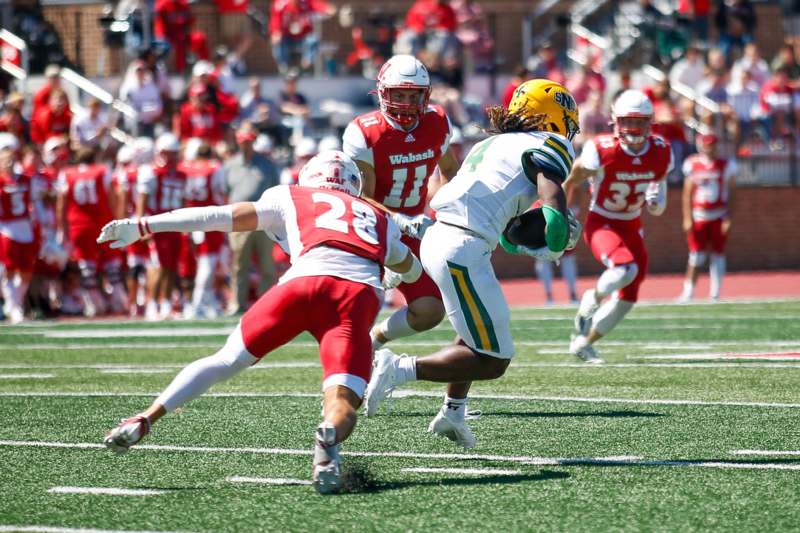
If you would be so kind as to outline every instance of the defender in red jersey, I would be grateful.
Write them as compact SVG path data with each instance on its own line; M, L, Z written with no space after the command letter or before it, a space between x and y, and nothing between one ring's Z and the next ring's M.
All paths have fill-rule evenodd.
M98 246L95 240L96 232L122 212L117 204L118 198L112 189L112 171L107 165L95 163L96 150L92 148L83 148L76 155L76 165L64 168L59 175L56 187L58 194L56 216L59 233L65 236L72 245L73 255L78 264L81 274L81 293L85 316L94 316L106 312L106 301L98 282L98 270L101 266L105 279L111 287L111 303L113 312L121 312L125 309L126 297L122 282L122 256L119 251L110 249L106 246Z
M318 339L324 375L324 420L316 430L313 481L320 493L334 492L340 488L339 445L352 432L370 373L372 353L369 331L380 307L381 271L387 266L411 282L421 274L421 264L401 241L399 227L379 209L357 198L361 185L360 173L352 160L340 151L327 151L312 159L300 174L300 186L281 185L268 189L257 202L244 202L231 205L189 208L138 220L118 220L104 227L98 242L111 241L114 248L133 243L147 233L170 231L263 231L288 245L293 267L246 312L220 352L187 366L145 412L124 421L108 434L104 444L113 450L122 453L142 438L156 420L206 391L214 384L258 362L262 357L306 330Z
M429 75L425 66L411 55L397 55L388 60L379 71L377 86L380 109L355 118L348 126L344 134L342 150L354 159L364 175L363 196L372 198L392 213L404 234L403 241L415 254L419 254L420 240L425 228L433 222L424 213L428 198L438 187L456 174L459 164L449 147L452 127L443 109L437 106L428 105L431 88ZM398 288L408 304L372 329L373 347L378 348L390 340L408 336L435 327L444 318L444 308L438 288L430 277L424 273L415 284L401 284ZM438 165L441 178L434 183L430 178Z
M137 190L138 194L136 210L137 217L141 218L146 214L156 214L166 212L183 207L187 176L178 167L179 142L172 133L164 133L156 140L154 165L140 167L137 178ZM146 320L156 320L167 318L171 313L170 297L176 280L181 236L171 233L166 235L154 235L150 242L151 258L155 264L151 265L153 273L148 275L147 299L145 315Z
M689 253L686 275L680 301L687 302L692 299L698 275L698 268L704 264L709 250L710 298L714 300L719 298L722 279L726 270L725 246L730 226L731 195L735 182L736 162L719 157L717 153L717 138L713 135L703 135L698 137L697 146L699 153L689 157L684 161L683 170L685 177L683 193L683 229L687 234Z
M576 331L570 343L569 352L587 362L596 363L603 362L592 345L612 330L630 310L638 299L639 288L646 274L648 257L644 242L640 216L644 205L652 215L661 215L666 208L666 177L673 167L673 156L669 144L661 138L650 134L653 105L641 91L629 90L622 93L613 104L612 112L615 123L615 134L602 134L587 142L564 187L570 197L575 187L590 177L592 197L585 225L584 238L595 258L607 268L598 280L596 287L584 292L575 321Z
M16 171L16 146L0 148L0 285L5 303L5 313L12 325L24 321L24 300L32 275L35 260L38 254L38 246L34 236L34 230L31 221L33 192L31 177Z
M226 239L223 232L195 233L184 235L183 246L189 246L188 253L196 262L191 302L184 305L184 318L192 319L198 316L213 318L218 315L219 305L210 289L217 266L221 250ZM212 159L212 147L208 144L202 143L190 160L185 160L179 164L179 169L187 175L186 197L186 207L202 207L212 205L221 205L225 203L225 188L224 175L219 161Z

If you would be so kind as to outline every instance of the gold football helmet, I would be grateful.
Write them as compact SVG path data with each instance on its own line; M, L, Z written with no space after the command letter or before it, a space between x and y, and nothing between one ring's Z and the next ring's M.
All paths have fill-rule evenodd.
M524 82L517 87L508 106L509 113L520 115L526 118L531 118L537 115L544 115L543 130L557 133L572 140L579 131L579 112L575 99L567 89L558 83L545 79L535 79Z

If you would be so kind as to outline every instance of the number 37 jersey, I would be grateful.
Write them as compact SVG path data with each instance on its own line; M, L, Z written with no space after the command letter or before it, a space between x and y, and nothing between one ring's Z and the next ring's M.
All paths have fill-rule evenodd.
M268 189L255 204L259 223L259 228L286 246L291 257L292 266L281 279L281 283L297 277L328 275L363 283L380 288L383 264L395 264L405 259L408 249L400 240L400 231L396 224L383 212L356 197L334 190L294 186L280 185Z
M589 210L608 218L622 220L633 220L640 217L647 190L650 186L664 179L674 166L672 151L668 142L657 136L650 136L643 150L639 153L635 154L626 149L613 134L601 134L586 142L581 153L581 164L585 169L597 171L591 179L592 197Z

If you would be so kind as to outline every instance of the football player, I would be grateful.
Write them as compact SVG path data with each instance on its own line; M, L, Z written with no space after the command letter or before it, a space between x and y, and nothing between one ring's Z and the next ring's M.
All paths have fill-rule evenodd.
M163 133L157 139L155 145L155 158L153 164L140 167L137 176L137 199L136 214L139 219L148 214L156 214L166 212L183 207L187 176L178 166L178 162L180 146L177 138L171 133ZM151 265L152 274L148 273L147 300L144 319L152 321L167 318L171 312L170 300L176 279L181 238L179 234L171 233L164 235L154 235L150 243L151 259L155 259Z
M215 355L196 361L183 370L145 412L126 420L108 434L104 444L113 450L123 453L148 433L153 422L206 391L209 387L249 367L305 330L318 339L324 375L324 420L316 429L313 480L318 492L335 492L341 484L339 464L340 443L352 433L371 369L372 352L369 329L381 307L377 292L381 287L381 271L384 266L396 271L405 282L413 282L422 272L421 264L400 240L399 228L380 210L357 198L361 190L361 174L352 160L342 152L327 151L310 160L299 176L299 187L281 185L268 189L257 202L183 209L160 215L115 221L104 228L97 242L111 241L114 248L135 242L146 234L175 231L263 231L288 245L293 264L286 274L245 313L223 347Z
M725 246L730 227L731 193L734 187L737 170L735 160L728 160L717 155L717 137L712 134L698 136L697 143L698 153L687 158L682 166L685 178L683 193L683 229L687 234L689 253L686 276L680 301L687 302L692 299L698 275L698 268L704 264L709 247L711 252L709 264L710 286L709 297L715 301L719 298L720 288L726 267Z
M549 80L540 79L526 82L517 88L508 109L498 106L488 109L493 135L473 147L454 178L441 188L430 203L437 213L437 221L423 236L420 258L426 271L440 288L447 314L458 335L457 342L431 355L423 357L400 357L385 348L376 352L376 366L366 394L367 414L374 415L379 404L395 387L416 379L448 383L444 404L429 426L429 431L469 448L475 445L476 439L464 420L468 393L472 381L494 379L503 375L514 353L509 308L491 264L491 254L499 242L508 251L553 261L575 245L580 234L580 225L566 208L566 197L561 185L569 174L574 156L571 140L579 131L578 108L572 95L562 86ZM547 245L537 248L515 245L507 241L503 234L510 221L528 209L537 197L542 201L545 220L544 237Z
M660 137L650 134L654 106L643 92L629 89L619 95L611 108L616 131L609 134L601 134L587 141L564 187L569 194L586 179L591 179L591 200L585 226L584 238L596 259L606 267L595 287L583 294L575 320L575 330L569 346L570 353L589 363L603 363L592 345L612 330L634 306L647 270L648 257L642 234L641 211L645 204L651 214L658 216L666 209L666 177L674 166L670 145Z
M443 179L448 180L454 176L459 165L449 148L452 127L443 109L428 103L431 90L430 79L427 69L418 59L408 55L396 55L388 60L378 73L377 90L380 109L357 117L346 128L343 138L343 151L354 159L364 175L364 196L373 199L390 211L405 235L402 241L419 255L420 237L431 220L424 215L429 179L438 165ZM378 348L388 341L412 335L435 327L444 318L444 308L438 288L428 275L424 274L414 285L401 284L398 288L408 305L396 311L372 330L373 347Z

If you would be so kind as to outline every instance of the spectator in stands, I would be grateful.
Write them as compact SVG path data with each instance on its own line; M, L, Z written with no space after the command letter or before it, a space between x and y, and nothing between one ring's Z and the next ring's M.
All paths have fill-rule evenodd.
M280 175L280 183L286 185L294 185L298 184L300 171L306 163L318 153L318 144L313 138L305 137L300 140L294 150L294 158L292 166L284 168Z
M233 93L235 89L234 83L236 76L233 69L237 68L238 58L231 53L226 46L220 45L215 49L213 65L214 68L212 74L218 81L220 89L227 93Z
M545 42L539 49L536 56L532 56L528 61L526 66L531 79L549 79L557 83L564 85L566 82L566 77L564 73L564 68L558 57L555 47L550 42Z
M458 40L455 35L457 24L456 13L447 0L416 0L407 13L405 20L405 26L398 36L395 48L395 53L419 54L423 49L433 56L441 58L458 54L459 46Z
M708 41L709 19L711 8L711 0L678 0L678 11L680 15L689 21L690 26L693 37L703 42Z
M280 73L285 74L293 65L292 55L300 54L300 67L306 70L311 69L318 51L319 39L313 30L313 16L333 16L336 12L336 7L324 0L276 0L272 2L269 26L273 55L278 65Z
M694 88L704 77L706 66L702 56L698 48L691 44L686 50L684 57L676 62L672 67L669 74L669 79L671 84L681 83L689 87Z
M156 125L161 118L164 111L164 103L162 99L162 94L147 66L142 60L136 61L131 75L127 76L120 89L120 99L129 104L135 110L135 117L129 120L128 128L134 136L141 136L154 137Z
M44 84L38 89L34 95L32 103L32 115L35 115L39 110L47 105L49 101L51 92L56 89L61 89L60 76L61 66L54 64L46 66L44 73L46 79Z
M759 110L760 106L759 98L760 94L760 87L753 79L749 70L743 70L733 77L726 89L728 96L728 103L734 112L739 125L738 130L739 135L734 140L737 146L747 141L754 131L754 119L760 114ZM761 128L762 140L766 141L769 137L767 129Z
M47 105L38 109L31 120L31 129L30 136L32 141L36 143L41 144L51 137L63 135L68 137L70 130L70 126L72 119L72 113L69 108L66 93L61 89L53 89L50 93L50 97Z
M181 74L187 67L187 46L189 42L190 29L194 19L187 0L155 0L153 8L154 15L153 22L153 30L155 38L169 43L172 48L175 70Z
M464 50L468 51L475 69L480 71L484 71L494 67L493 51L494 47L494 41L489 31L485 15L479 3L474 0L451 0L451 6L456 14L457 23L456 36Z
M719 32L719 40L718 45L725 56L728 63L732 60L734 50L743 48L748 43L753 42L753 35L757 21L755 10L750 0L725 0L720 2L715 18L715 23Z
M789 71L789 78L794 81L796 86L800 77L800 63L795 55L794 47L790 42L786 42L781 46L771 64L772 71L775 71L784 66L788 67ZM800 39L798 39L798 48L800 51Z
M762 86L760 94L760 108L765 117L765 122L772 136L779 137L790 135L800 122L800 98L789 82L789 67L781 67L775 71L774 75Z
M288 133L281 123L281 111L277 104L272 100L263 96L259 77L252 77L249 82L247 91L241 97L239 101L239 121L250 121L259 132L266 132L277 144L284 145L288 138Z
M7 132L15 135L21 143L27 142L29 138L29 123L23 115L24 97L20 92L11 92L6 99L3 110L0 114L0 132Z
M709 49L707 59L707 66L709 70L719 72L725 72L727 69L727 65L725 56L723 52L720 48L716 47Z
M208 143L212 144L222 139L223 135L217 109L209 100L208 86L195 81L188 89L188 101L181 106L179 127L177 133L180 140L184 142L191 138L199 138Z
M707 73L706 78L698 84L696 90L699 95L704 96L717 103L727 102L727 93L726 89L727 79L727 72L723 71L710 70Z
M743 56L734 62L731 72L732 77L736 77L739 71L745 70L749 71L753 80L760 85L763 85L771 75L770 69L766 61L760 55L758 47L755 43L747 43L744 48Z
M102 102L96 98L90 98L87 104L87 109L73 120L71 126L70 135L74 151L83 148L105 148L109 139L109 135L110 125L108 115L102 111Z
M224 163L223 168L229 203L257 201L265 189L278 184L278 174L276 166L272 160L254 151L253 146L258 134L251 124L243 123L236 132L236 140L240 151ZM234 295L229 303L228 313L233 314L241 314L248 308L250 283L249 273L253 255L257 257L260 275L259 280L258 295L263 294L274 282L274 268L272 260L272 242L264 231L260 231L229 233L229 242L232 256L231 273Z
M572 94L578 104L583 104L586 100L591 92L598 92L603 95L606 87L606 83L602 74L587 64L582 66L568 78L566 87Z
M298 135L302 134L307 119L310 113L310 110L306 96L298 91L298 80L299 74L292 70L287 73L284 80L284 85L279 94L279 103L281 112L288 117L293 129L293 134Z
M593 91L588 96L585 105L581 108L580 119L580 133L575 143L577 145L583 145L584 141L592 138L598 134L610 131L611 118L607 112L602 96L599 92Z
M172 97L169 81L169 77L168 70L164 62L158 55L153 47L149 47L142 50L139 54L138 58L139 62L133 61L132 65L134 70L140 62L144 64L146 70L161 93L162 102L166 108L171 101ZM129 73L132 73L129 66Z
M514 70L502 93L502 105L507 108L517 87L526 81L532 78L526 67L519 65Z

